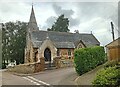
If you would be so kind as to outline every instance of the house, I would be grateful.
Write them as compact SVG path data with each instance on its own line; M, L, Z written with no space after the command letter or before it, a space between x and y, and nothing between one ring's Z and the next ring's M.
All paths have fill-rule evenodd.
M114 60L120 61L120 36L119 38L106 45L107 50L107 54L108 58L109 61Z
M38 29L40 28L38 28L33 7L32 5L32 9L29 22L28 24L26 40L25 57L25 63L40 62L40 58L44 58L44 59L46 63L48 62L53 63L54 58L59 57L61 57L67 59L73 59L73 57L74 53L73 55L75 49L87 47L94 46L99 46L100 44L100 43L95 37L93 34L86 34L80 33L76 32L78 33L61 32L49 31L43 31Z

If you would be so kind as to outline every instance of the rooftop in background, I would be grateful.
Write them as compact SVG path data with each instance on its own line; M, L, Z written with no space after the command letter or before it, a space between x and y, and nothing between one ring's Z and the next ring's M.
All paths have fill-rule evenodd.
M120 37L110 43L105 46L107 47L111 47L120 46Z

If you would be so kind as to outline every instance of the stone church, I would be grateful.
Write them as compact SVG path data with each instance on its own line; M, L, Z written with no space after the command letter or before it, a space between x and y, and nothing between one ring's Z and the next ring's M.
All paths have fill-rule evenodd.
M36 20L34 10L32 5L32 8L30 18L28 25L27 32L26 40L25 55L25 63L27 63L40 62L40 58L44 58L45 62L50 62L52 63L54 59L55 58L59 57L67 59L73 59L74 54L73 54L75 49L88 47L93 46L99 46L100 44L100 43L95 37L93 34L91 34L75 33L63 32L47 31L39 30Z

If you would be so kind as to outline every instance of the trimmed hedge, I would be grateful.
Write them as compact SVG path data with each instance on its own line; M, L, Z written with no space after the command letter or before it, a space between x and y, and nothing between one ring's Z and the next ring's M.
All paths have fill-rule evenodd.
M106 60L105 55L104 47L98 46L94 46L96 47L84 48L76 49L74 52L74 58L75 56L74 60L76 72L80 75L81 75L93 69L97 66L103 64L105 61Z

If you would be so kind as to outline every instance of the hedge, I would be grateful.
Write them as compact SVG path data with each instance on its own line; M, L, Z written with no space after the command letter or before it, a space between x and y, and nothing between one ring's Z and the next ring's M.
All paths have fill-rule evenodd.
M104 63L106 59L105 58L105 54L104 47L98 46L94 46L96 47L84 48L76 49L74 52L74 60L76 72L80 75L81 75L93 69L97 66Z
M92 82L93 86L94 87L100 87L98 86L102 87L100 86L105 87L119 87L120 85L120 69L118 68L116 67L118 66L113 66L115 67L109 67L105 68L97 73L97 75L94 81Z

